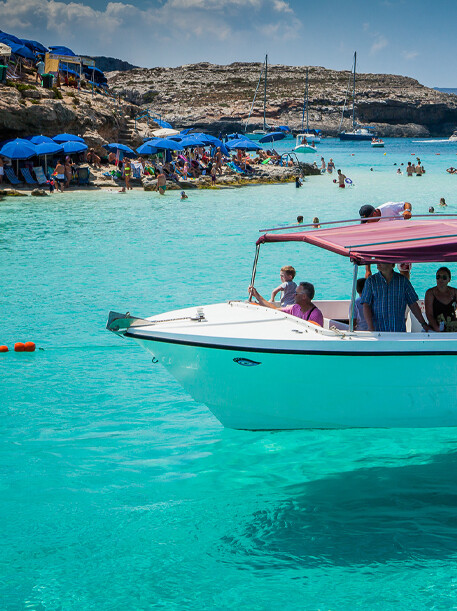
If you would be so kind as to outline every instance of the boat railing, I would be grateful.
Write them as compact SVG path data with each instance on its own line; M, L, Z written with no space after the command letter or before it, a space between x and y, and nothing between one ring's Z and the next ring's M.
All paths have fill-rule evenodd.
M261 233L276 231L282 231L292 229L316 228L316 223L310 223L306 224L298 224L287 226L282 226L257 230ZM319 227L333 225L348 223L360 223L361 217L331 221L319 221ZM431 214L415 215L411 218L416 219L421 218L434 219L438 220L444 217L457 217L457 214L446 213L448 214ZM391 219L400 220L397 216L384 216L383 220Z

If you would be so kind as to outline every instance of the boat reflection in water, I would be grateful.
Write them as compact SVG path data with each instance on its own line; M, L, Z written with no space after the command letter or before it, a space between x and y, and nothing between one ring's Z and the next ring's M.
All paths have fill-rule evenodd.
M353 264L352 298L348 300L313 301L324 314L324 326L320 327L286 313L247 302L234 301L173 311L143 319L111 312L107 326L111 331L135 340L166 368L195 400L206 404L224 426L237 429L280 429L370 427L440 427L457 425L457 333L424 332L408 310L407 332L374 332L353 330L353 307L358 266L383 262L402 263L457 262L457 219L442 215L405 221L360 224L328 223L321 229L304 226L265 231L257 242L252 278L253 285L261 245L280 242L303 242L346 256ZM284 380L294 380L289 392L284 391Z

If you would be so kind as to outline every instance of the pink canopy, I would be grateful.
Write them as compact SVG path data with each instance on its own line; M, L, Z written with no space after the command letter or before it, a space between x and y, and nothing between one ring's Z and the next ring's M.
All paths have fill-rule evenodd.
M405 262L457 262L457 219L436 218L424 220L400 220L373 222L348 226L281 234L267 233L260 237L256 244L272 242L303 241L348 257L359 265L380 262L400 263Z

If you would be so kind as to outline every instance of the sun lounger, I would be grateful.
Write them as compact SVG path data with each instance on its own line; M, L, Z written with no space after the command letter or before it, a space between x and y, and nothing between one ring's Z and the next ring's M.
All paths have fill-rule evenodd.
M21 181L19 181L12 167L5 167L4 169L4 173L6 176L9 182L13 185L17 185L21 184Z
M38 166L39 167L34 167L33 170L34 172L39 185L42 185L47 184L48 181L42 167Z
M26 183L30 185L34 185L38 184L36 180L34 180L30 172L29 168L21 168L20 170L23 177Z
M236 172L238 173L245 174L247 173L234 163L232 162L228 162L226 165L231 169Z
M78 185L88 185L89 183L90 175L90 171L88 167L81 167L77 169L77 175Z

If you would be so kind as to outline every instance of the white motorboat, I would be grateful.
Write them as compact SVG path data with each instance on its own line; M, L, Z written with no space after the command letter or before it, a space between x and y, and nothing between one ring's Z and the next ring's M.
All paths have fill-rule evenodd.
M450 136L448 140L450 142L457 142L457 134L454 134Z
M293 150L296 153L316 153L317 151L316 146L315 148L314 141L311 145L308 141L308 135L303 133L296 135L296 144Z
M407 221L359 224L318 229L281 228L282 234L269 229L257 242L252 278L253 284L261 244L295 241L308 243L348 257L354 264L352 300L314 301L324 314L324 327L319 326L280 311L245 302L234 301L173 311L143 319L110 312L107 329L136 341L170 372L196 401L206 404L224 426L237 429L281 429L371 427L440 427L457 426L457 333L422 332L419 323L408 312L407 333L353 331L352 315L358 266L377 262L457 262L457 220L441 216ZM291 380L290 390L285 390L284 380Z

